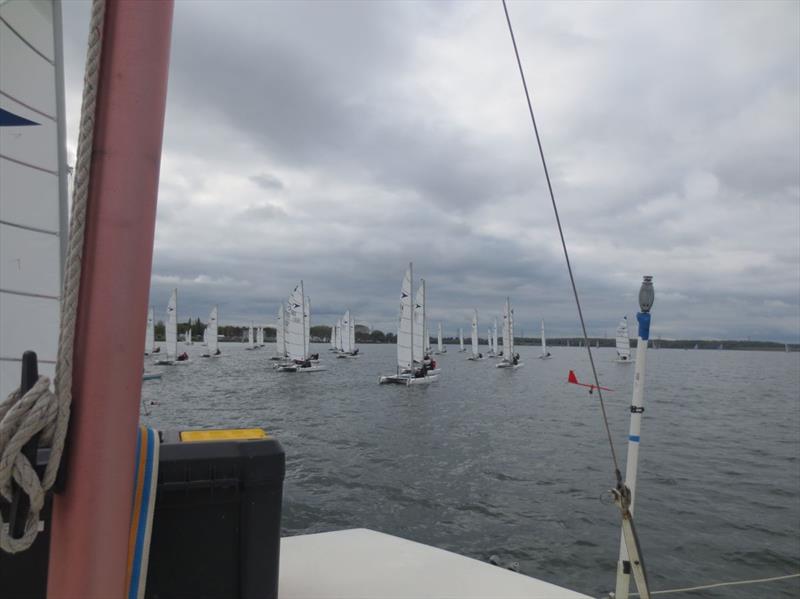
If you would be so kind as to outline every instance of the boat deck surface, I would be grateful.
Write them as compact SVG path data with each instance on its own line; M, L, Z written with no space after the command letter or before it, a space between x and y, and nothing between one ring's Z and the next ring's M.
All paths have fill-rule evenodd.
M589 599L589 596L473 559L422 544L366 529L354 529L282 538L281 542L279 596L283 599L549 599Z

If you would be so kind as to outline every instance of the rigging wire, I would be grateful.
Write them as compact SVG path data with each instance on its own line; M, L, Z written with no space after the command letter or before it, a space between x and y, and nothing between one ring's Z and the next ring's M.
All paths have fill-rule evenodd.
M525 77L513 29L505 0L502 0L503 7L518 67L522 82L543 168L564 254L584 339L598 395L604 425L607 436L618 489L622 489L623 483L620 469L610 429L599 379L593 358L582 309L575 281L562 226L540 137L532 106L532 102Z
M651 595L671 594L681 592L690 592L728 586L735 586L753 584L784 580L796 578L800 578L800 573L757 579L723 582L701 585L692 587L688 587L655 591L650 591ZM631 596L639 596L639 593L630 593Z

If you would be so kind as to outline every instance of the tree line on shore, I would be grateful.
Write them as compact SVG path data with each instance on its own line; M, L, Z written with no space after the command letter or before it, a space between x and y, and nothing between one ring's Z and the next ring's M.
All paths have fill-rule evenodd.
M650 339L650 346L654 349L707 349L785 351L787 344L768 341L734 340L678 340ZM379 329L371 330L364 325L356 325L355 330L356 343L364 344L379 343L396 343L396 334L392 332L385 333ZM221 340L230 341L246 341L249 326L219 325L218 330ZM177 325L179 339L182 339L187 330L191 330L192 339L198 341L202 339L206 324L199 318L191 319ZM333 328L324 324L310 327L312 341L329 342ZM565 346L578 347L584 340L579 337L556 337L547 339L548 346L554 347ZM603 338L590 338L590 345L609 348L615 347L615 339ZM539 345L541 342L539 337L515 337L515 345ZM155 323L155 336L157 341L165 341L165 326L162 320ZM276 330L274 326L264 326L265 341L274 342L276 338ZM458 337L444 337L443 342L448 345L458 344ZM788 344L789 351L800 351L800 344ZM631 338L631 346L636 348L637 342L636 338ZM485 345L487 340L481 337L480 344ZM469 344L468 338L464 343ZM436 340L431 338L432 344Z

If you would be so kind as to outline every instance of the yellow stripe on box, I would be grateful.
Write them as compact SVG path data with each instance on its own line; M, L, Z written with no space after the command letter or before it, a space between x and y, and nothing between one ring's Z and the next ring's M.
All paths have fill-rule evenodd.
M225 429L205 430L181 431L180 436L182 442L197 442L218 441L241 440L253 440L264 439L268 437L267 433L263 429L257 428L251 428L249 429Z

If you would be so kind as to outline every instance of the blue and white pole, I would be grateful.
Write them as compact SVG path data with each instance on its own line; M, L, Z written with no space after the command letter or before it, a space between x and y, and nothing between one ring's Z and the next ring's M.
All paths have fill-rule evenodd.
M650 310L654 301L654 290L652 282L652 276L644 276L639 293L639 300L641 312L637 313L638 329L638 336L635 363L634 386L632 399L628 449L626 467L625 484L630 491L630 511L633 515L636 492L636 483L638 466L642 415L644 411L643 405L645 381L646 357L650 328ZM621 535L620 550L617 573L615 599L628 599L629 593L631 567L624 535Z

